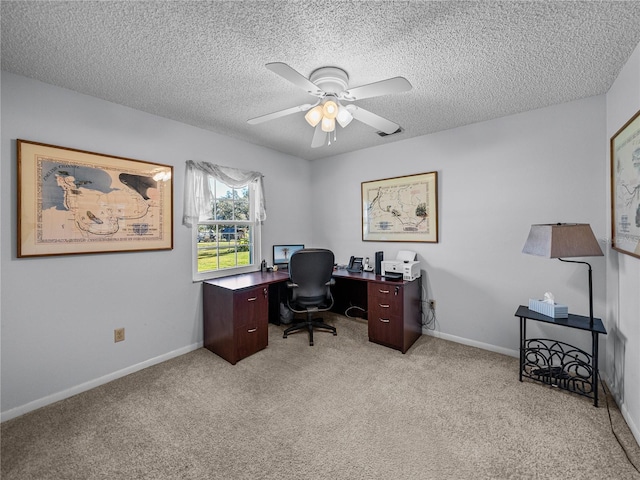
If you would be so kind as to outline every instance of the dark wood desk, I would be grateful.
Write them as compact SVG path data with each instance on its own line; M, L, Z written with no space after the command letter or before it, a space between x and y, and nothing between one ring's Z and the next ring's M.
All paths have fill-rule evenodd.
M232 364L267 347L268 341L268 318L278 314L279 302L279 286L288 280L288 272L256 272L219 278L203 282L203 312L204 346Z
M599 335L607 333L601 319L595 317L592 324L589 317L571 314L566 318L553 318L531 310L525 306L519 306L515 314L520 320L520 363L519 380L525 377L594 399L594 406L598 407L598 353ZM541 322L591 332L592 342L591 354L571 345L559 341L548 339L526 339L526 323L527 319Z
M279 308L286 295L285 284L289 277L286 271L264 273L256 272L203 281L204 346L233 364L267 346L268 336L267 332L268 322L279 324ZM333 275L336 283L332 290L335 300L334 311L344 315L346 307L358 305L362 318L368 318L369 340L405 353L422 333L419 280L411 281L388 281L371 273L350 273L345 270L336 270Z
M231 290L238 290L266 285L270 285L274 283L279 283L286 282L289 278L288 272L279 270L275 272L254 272L224 277L205 281L206 284L214 285Z
M335 270L333 276L336 282L333 292L335 301L334 310L338 313L347 315L347 311L353 310L352 316L360 316L368 320L369 341L399 350L404 354L422 334L421 299L420 278L413 281L390 281L381 276L369 272L351 273L345 270Z

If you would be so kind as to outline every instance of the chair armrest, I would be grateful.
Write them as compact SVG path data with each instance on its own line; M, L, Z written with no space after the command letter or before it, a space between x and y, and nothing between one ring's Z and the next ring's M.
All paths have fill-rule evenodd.
M329 281L325 283L326 289L326 293L325 297L327 300L331 300L331 302L333 302L331 290L331 285L332 287L335 283L335 281L332 277Z
M297 289L299 286L298 284L289 281L288 283L287 281L287 286L291 291L291 300L294 301L297 299Z

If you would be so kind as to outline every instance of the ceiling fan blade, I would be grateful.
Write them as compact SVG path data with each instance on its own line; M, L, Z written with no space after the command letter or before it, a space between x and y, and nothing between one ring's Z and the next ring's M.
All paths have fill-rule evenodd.
M409 81L402 77L396 77L349 89L341 93L339 97L342 99L352 101L395 93L398 93L410 90L412 86Z
M401 127L399 125L378 115L354 105L349 105L346 107L356 120L357 120L387 134L391 134L398 130Z
M280 62L266 63L266 68L279 75L290 82L306 91L311 95L320 96L324 94L325 92L301 74L285 63Z
M327 133L322 130L322 125L320 122L316 127L314 133L313 140L312 138L311 148L317 148L322 146L326 143L326 139Z
M254 125L285 116L295 113L309 110L309 109L315 105L311 104L304 104L299 106L293 107L275 112L257 117L248 120L247 123Z

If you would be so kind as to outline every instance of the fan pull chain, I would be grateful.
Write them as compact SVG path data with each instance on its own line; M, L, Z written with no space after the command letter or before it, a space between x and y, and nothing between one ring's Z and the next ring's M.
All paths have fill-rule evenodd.
M328 145L331 145L331 136L330 132L327 136L328 140ZM334 132L334 137L333 139L335 143L337 137L336 134L336 130L338 129L334 129L333 134Z

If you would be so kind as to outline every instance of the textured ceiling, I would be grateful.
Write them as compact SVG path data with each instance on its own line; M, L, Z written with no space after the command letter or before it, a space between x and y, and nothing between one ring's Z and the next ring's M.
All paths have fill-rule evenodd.
M640 40L640 2L500 1L467 2L385 1L270 1L1 1L1 69L307 159L317 159L572 100L605 93ZM355 120L344 129L338 127L337 141L328 146L310 149L314 130L299 113L257 125L246 124L250 118L313 101L314 97L264 67L269 62L285 62L306 77L321 66L336 66L348 71L350 88L401 75L414 85L411 91L357 101L359 106L402 125L403 133L380 138L372 128Z

